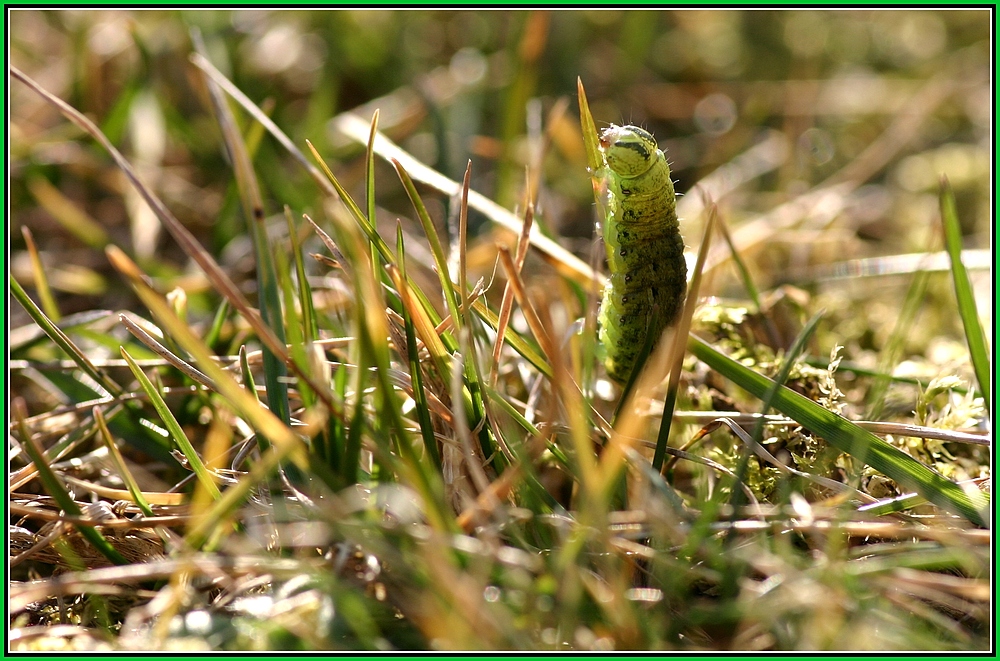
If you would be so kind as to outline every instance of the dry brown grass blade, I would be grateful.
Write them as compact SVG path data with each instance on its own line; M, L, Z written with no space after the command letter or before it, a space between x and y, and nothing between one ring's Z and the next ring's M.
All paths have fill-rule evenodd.
M269 558L267 563L261 563L260 556L252 555L231 558L206 554L198 554L176 559L158 559L145 563L114 567L108 567L76 572L69 572L50 578L12 586L8 604L10 613L22 611L31 603L55 596L88 593L100 593L101 588L114 588L116 584L131 585L148 581L167 579L180 572L191 572L199 575L215 577L225 574L240 576L269 574L281 580L303 575L312 575L323 570L323 562L318 559L314 561L277 558Z
M387 264L385 268L397 289L402 302L411 316L417 335L435 361L443 365L450 355L442 341L435 326L423 307L419 303L408 282L405 282L399 268L392 264Z
M122 500L132 502L133 498L128 490L107 487L88 481L66 475L62 478L68 483L82 490L111 500L118 501ZM186 494L167 492L143 492L143 496L150 505L183 505L187 499Z
M529 299L523 282L509 250L506 246L498 246L500 260L515 297L522 310L526 321L539 343L545 355L552 361L557 349L545 327L541 323L538 313Z
M11 513L21 517L50 522L63 522L75 525L99 525L106 528L123 530L154 527L158 526L171 527L180 525L188 521L190 517L186 515L168 515L136 519L120 518L99 520L89 517L75 517L53 509L44 509L40 507L24 505L13 501L9 506ZM33 498L34 496L25 496L13 493L11 497Z
M503 344L503 339L509 323L514 294L511 282L509 280L505 287L502 300L498 314L498 323L497 336L492 357L492 383L496 383L498 375L499 362ZM517 245L517 252L513 264L515 272L519 274L523 265L529 244L530 231L533 223L533 205L529 202L525 211L525 215Z
M258 315L237 287L191 233L173 215L156 195L141 181L131 165L96 125L73 107L50 93L29 77L15 67L11 67L11 75L25 84L60 111L66 117L97 141L109 154L128 179L189 257L196 261L220 292L253 324L255 317L262 327ZM268 340L262 336L262 340Z

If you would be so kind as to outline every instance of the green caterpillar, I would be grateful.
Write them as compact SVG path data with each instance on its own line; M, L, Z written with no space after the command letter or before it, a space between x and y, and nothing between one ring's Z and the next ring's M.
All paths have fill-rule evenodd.
M607 215L603 230L610 275L603 297L599 317L599 337L604 349L604 361L609 376L620 384L628 380L643 345L647 330L656 338L675 321L681 309L686 290L687 268L683 253L684 245L676 213L676 199L667 161L652 135L639 127L613 125L601 134L600 143L603 165L600 174L607 188ZM655 304L659 307L656 319L650 319Z

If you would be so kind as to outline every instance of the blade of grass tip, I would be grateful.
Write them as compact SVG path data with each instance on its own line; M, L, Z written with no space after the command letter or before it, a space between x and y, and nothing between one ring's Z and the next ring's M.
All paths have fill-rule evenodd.
M987 525L982 502L976 502L956 484L873 434L790 389L782 386L775 391L771 405L782 414L794 420L838 449L866 463L895 481L904 488L918 493L945 510L959 514L977 525ZM775 383L722 353L692 333L689 337L689 348L693 355L726 378L756 397L764 399Z
M239 360L242 378L243 387L253 398L256 402L260 403L254 378L249 364L247 358L247 354L245 345L241 345L239 351ZM267 438L262 434L255 434L258 446L262 453L267 451L271 447Z
M589 170L593 176L603 166L603 161L599 148L599 138L594 120L592 116L582 80L579 76L577 84L581 126Z
M465 332L463 355L467 388L472 407L473 428L478 428L478 436L484 459L492 456L494 468L498 474L503 470L503 454L497 453L490 435L491 425L483 424L487 419L487 403L484 398L485 384L481 370L476 341L466 296L468 292L467 271L468 199L470 188L472 163L470 159L463 179L462 193L459 206L459 286L458 291L462 299L460 314L464 325L455 329L460 333Z
M26 424L27 410L23 398L17 397L12 401L15 422L23 441L23 446L37 469L39 478L48 493L68 516L83 518L83 513L62 484L46 460L42 449ZM81 534L106 558L115 565L125 565L129 563L107 540L95 527L79 524L74 524Z
M736 268L747 294L752 302L755 314L761 312L761 304L759 291L754 282L749 270L740 253L734 243L726 221L719 214L718 221L718 226L721 234L729 250ZM707 194L703 190L703 207L708 208L712 203ZM774 334L773 322L768 330L769 334ZM778 343L775 338L771 337L773 344L777 347Z
M554 364L556 346L544 328L539 318L539 313L528 298L524 284L515 266L509 249L505 246L498 246L498 254L507 279L513 290L514 296L522 310L525 320L545 354L549 356Z
M33 277L42 308L53 322L61 321L61 315L50 287L47 276L31 232L27 226L21 226L22 233L30 259Z
M289 362L300 378L305 379L331 409L335 406L327 389L316 383L296 364L289 359L283 342L278 339L242 293L207 251L202 247L191 233L178 221L164 204L139 178L129 163L99 129L84 115L44 89L28 76L15 67L10 67L10 74L28 86L46 101L58 109L68 119L95 139L109 154L122 172L182 248L203 270L213 285L240 313L252 327L260 340L276 355Z
M953 192L948 179L942 176L940 202L946 249L950 257L953 280L960 316L962 320L973 366L987 412L991 411L991 371L989 350L985 333L979 316L971 281L962 260L961 230Z
M286 204L285 209L286 222L288 226L292 252L295 264L298 283L300 304L302 312L302 329L305 340L310 343L316 340L319 336L317 319L312 297L311 289L305 269L303 257L298 235L290 208Z
M100 434L119 475L127 488L133 500L145 516L150 517L156 516L130 471L107 426L102 408L99 406L94 408L93 412Z
M706 261L715 227L718 221L718 208L713 203L709 208L708 218L682 313L674 333L670 356L670 375L652 465L657 472L662 471L664 458L670 431L685 351L686 339L690 328L694 310L697 305L698 295Z
M257 292L261 316L283 348L285 344L285 327L280 300L279 286L272 252L274 248L269 242L261 193L249 154L233 115L219 87L206 74L205 79L214 111L223 135L224 142L233 164L236 183L254 249L257 273ZM287 369L283 360L265 345L263 352L263 367L269 408L286 424L290 424L290 407L288 398ZM194 42L196 49L204 53L200 38L195 34Z
M214 349L219 342L230 308L228 301L223 298L216 311L210 328L204 340L206 345Z
M12 274L9 278L11 293L32 319L58 347L64 351L80 368L98 384L113 396L118 397L123 393L123 389L100 369L96 367L65 333L49 319L45 313L30 299Z
M336 197L337 193L319 170L311 164L306 156L284 132L252 101L227 78L201 53L193 53L190 57L192 63L203 71L220 87L241 106L279 142L282 146L310 175L321 189L330 196Z
M120 321L133 336L177 369L183 374L194 381L212 390L217 390L213 380L196 368L177 356L164 346L154 337L133 320L131 313L122 313L118 316Z
M241 345L239 352L239 361L243 383L243 387L253 396L255 400L259 402L257 394L255 381L247 358L247 354L245 345Z
M449 313L452 317L456 333L461 327L458 302L453 285L450 280L446 256L436 228L425 206L410 177L398 161L393 161L393 165L409 197L428 240L441 284L443 293Z
M493 383L496 383L504 337L506 333L512 308L514 293L509 279L505 286L497 323L497 335L492 357ZM516 256L514 262L514 268L518 274L523 266L529 245L530 233L534 218L533 205L529 202L525 209L525 214L520 234L518 239Z
M138 380L147 397L166 427L178 449L186 458L190 467L206 490L216 500L220 499L221 494L213 478L158 390L137 364L125 348L121 347L120 352L133 374Z
M909 332L923 304L930 275L928 271L923 270L915 273L903 302L902 308L896 320L892 331L879 355L878 363L875 371L877 375L867 395L868 408L864 418L875 420L881 416L889 386L892 381L891 375L903 354Z
M341 201L361 228L369 242L377 248L380 255L387 263L394 263L390 248L377 232L370 221L339 181L316 148L307 139L306 143L315 159L328 180L332 184L335 191L335 197Z
M404 321L404 328L407 344L407 352L414 399L421 434L426 451L431 460L436 471L441 472L441 463L438 453L436 440L424 389L414 326L410 310L413 306L413 302L409 295L409 289L405 282L406 277L404 245L401 225L397 221L397 262L399 266L396 286L402 303L401 310Z

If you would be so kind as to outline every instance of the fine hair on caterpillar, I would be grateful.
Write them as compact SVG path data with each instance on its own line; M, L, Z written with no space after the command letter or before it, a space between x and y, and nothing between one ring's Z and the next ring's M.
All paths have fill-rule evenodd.
M599 316L599 338L603 349L605 366L610 377L621 384L627 381L642 350L647 330L656 338L678 318L686 292L687 270L683 252L684 246L676 213L676 197L666 158L649 132L639 127L612 125L601 133L599 147L603 162L599 174L607 190L607 213L602 227L610 277L603 293Z

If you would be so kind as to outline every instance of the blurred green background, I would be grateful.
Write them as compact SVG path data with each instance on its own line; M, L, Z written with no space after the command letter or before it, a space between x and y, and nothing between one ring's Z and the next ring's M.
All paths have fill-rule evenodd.
M651 130L668 153L679 193L710 190L732 228L762 217L766 227L780 205L831 183L847 183L829 212L788 220L747 254L765 287L788 281L810 281L812 268L850 258L914 253L934 245L939 175L947 173L956 190L968 248L988 248L990 224L990 16L988 10L668 11L308 10L58 11L19 9L10 12L10 60L44 86L99 122L172 209L236 275L251 268L247 240L222 143L198 70L190 63L192 27L202 32L212 61L302 147L312 140L361 200L362 147L333 131L331 118L352 109L367 120L380 107L382 130L414 156L458 181L472 158L474 188L510 209L523 209L525 166L540 170L538 202L541 223L585 259L592 253L595 212L579 134L575 97L577 76L584 82L598 124L634 122ZM107 231L110 239L142 258L156 258L156 275L184 273L186 259L137 200L102 151L19 83L10 82L12 272L31 282L20 226L32 228L64 312L100 307L128 307L128 294L112 287L104 257L55 220L48 183ZM272 139L262 139L255 162L275 224L282 227L281 205L316 215L321 199L315 186ZM378 198L382 223L413 213L392 169L380 163ZM683 199L681 210L688 246L698 242L699 194ZM430 195L434 219L445 222L449 200ZM739 283L719 280L717 293L734 292ZM485 219L473 217L474 231L486 233Z

